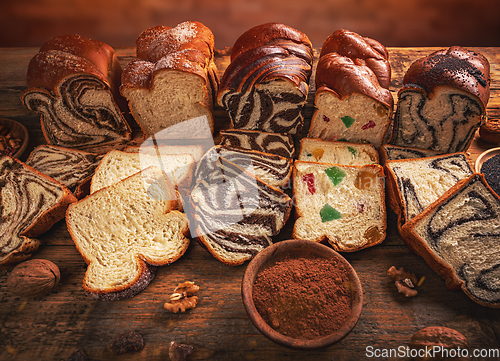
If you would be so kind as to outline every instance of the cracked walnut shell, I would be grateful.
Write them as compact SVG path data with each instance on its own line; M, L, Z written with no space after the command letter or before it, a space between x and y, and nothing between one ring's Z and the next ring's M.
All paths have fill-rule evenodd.
M7 287L13 294L24 297L36 298L45 296L55 289L59 282L60 278L60 272L58 267L53 262L43 259L32 259L18 264L11 272L7 280Z
M453 329L446 327L434 326L430 326L416 332L412 337L408 345L410 349L423 350L448 350L448 352L432 352L429 359L429 353L422 352L422 357L415 357L414 360L418 361L422 360L461 361L469 360L468 352L458 352L460 350L468 350L469 347L467 338L459 332ZM446 355L453 355L456 357L446 357ZM456 352L449 352L449 350L455 350Z

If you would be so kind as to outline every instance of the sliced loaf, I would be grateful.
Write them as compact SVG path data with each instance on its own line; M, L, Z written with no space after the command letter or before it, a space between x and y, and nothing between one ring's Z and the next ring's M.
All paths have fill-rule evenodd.
M475 174L457 183L430 206L402 227L402 233L403 239L410 249L425 259L431 268L446 280L449 289L461 289L474 301L484 306L496 308L500 307L500 264L499 260L500 248L498 240L500 239L500 198L487 184L482 174Z
M4 155L0 160L0 268L17 263L30 257L32 253L38 249L40 241L35 238L49 230L55 223L64 218L65 212L69 204L77 200L68 188L55 180L16 159Z
M304 161L348 165L355 165L378 164L379 160L379 156L378 152L373 145L367 144L344 142L325 141L318 138L302 138L300 144L299 160Z
M310 162L296 161L294 166L293 183L293 190L295 203L296 219L293 229L293 238L320 242L326 239L336 251L352 252L381 243L386 238L386 217L384 179L383 168L379 165L349 166Z
M295 149L293 137L288 133L275 133L252 130L238 129L220 130L221 140L220 145L259 151L266 153L270 153L289 158L295 158Z
M385 144L380 147L379 151L380 159L380 164L384 165L388 160L411 159L418 158L422 158L434 156L441 154L436 151L426 149L422 149L409 147L405 147L388 144Z
M185 236L188 232L188 220L184 213L176 211L177 201L175 190L164 172L155 167L150 167L106 188L92 194L68 208L66 218L68 230L78 250L88 265L83 282L83 287L86 293L94 298L106 300L116 300L133 296L144 289L154 278L156 266L162 266L173 262L182 256L188 247L190 241Z

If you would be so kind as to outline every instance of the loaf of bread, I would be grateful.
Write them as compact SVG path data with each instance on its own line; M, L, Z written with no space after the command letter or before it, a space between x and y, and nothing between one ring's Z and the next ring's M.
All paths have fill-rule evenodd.
M41 241L34 239L49 230L55 223L64 218L65 212L69 204L77 200L69 189L60 183L16 159L4 155L0 160L0 268L4 268L29 258L33 252L38 249Z
M389 204L399 218L398 227L400 227L420 213L429 206L448 190L461 180L471 176L474 172L469 157L464 153L454 153L452 154L440 155L431 157L388 161L384 165L387 177L386 188Z
M220 145L240 148L274 154L284 157L291 158L295 158L295 147L293 137L288 133L275 133L251 130L239 129L232 129L228 130L221 130L220 132L221 138Z
M118 182L149 167L154 166L164 171L171 184L183 195L188 192L192 184L193 174L195 166L195 162L193 158L190 154L167 154L155 155L137 152L126 152L118 150L112 150L104 156L96 169L91 181L90 193L94 193L99 190Z
M388 160L412 159L417 158L422 158L434 156L441 154L436 151L425 149L421 149L409 147L405 147L397 146L389 144L385 144L380 147L379 151L380 159L380 164L384 165Z
M213 159L223 158L232 163L235 164L262 181L275 188L286 188L289 184L292 172L292 159L283 157L277 155L251 150L222 146L221 145L212 147L204 156L204 165L197 168L195 175L195 179L199 180L205 177L210 177L212 172L220 165L212 162ZM208 167L209 164L213 167Z
M92 194L68 208L66 218L68 230L78 250L88 265L83 282L85 292L96 299L115 300L133 296L144 289L154 278L156 267L169 264L180 258L188 248L189 240L186 236L188 232L188 220L185 214L177 211L177 199L174 187L170 183L164 172L155 167L150 167L106 188Z
M320 242L326 239L336 251L351 252L379 244L385 239L387 226L386 217L384 181L383 167L376 164L357 166L334 165L332 164L296 161L294 166L293 181L293 190L295 203L296 219L293 229L293 238Z
M292 199L281 191L269 185L237 165L222 157L214 157L204 156L200 162L196 171L195 184L191 193L190 222L192 235L218 260L230 266L243 264L272 243L272 237L278 234L289 218L292 207Z
M147 29L140 34L136 41L137 49L137 57L127 65L123 72L120 92L127 100L133 116L142 129L146 137L154 135L174 125L190 119L198 118L205 119L213 133L214 123L212 111L214 98L218 88L218 74L214 59L214 37L210 29L199 22L193 21L186 21L172 28L165 26L158 26ZM194 134L185 133L183 138L193 138Z
M460 47L456 46L437 51L414 62L407 71L403 80L403 86L398 93L397 109L394 122L394 127L390 143L400 146L434 150L441 153L450 153L466 151L470 145L478 128L485 123L486 108L490 93L490 87L489 62L484 56L476 52Z
M230 119L232 128L239 129L258 130L268 132L298 134L302 128L304 116L304 109L309 89L309 81L312 71L312 64L313 58L312 45L308 37L300 31L279 23L266 23L250 29L237 39L231 51L231 61L225 71L221 81L217 100L219 105L226 109Z
M40 145L33 150L26 161L26 164L43 173L63 184L80 199L89 194L90 190L90 181L103 155L87 152L75 149L49 145Z
M317 65L315 77L316 86L315 101L315 109L312 116L308 137L334 141L340 140L357 143L371 143L377 149L385 142L388 131L392 123L394 100L388 88L391 77L391 70L388 58L388 54L384 46L375 40L363 37L355 33L342 29L333 33L323 44L320 58Z
M379 156L378 152L373 145L369 144L356 143L332 141L325 141L318 138L303 138L300 142L300 147L299 160L304 161L308 161L324 163L347 165L355 165L378 164L379 160Z
M113 49L108 45L96 40L90 40L77 35L66 35L52 38L44 44L29 63L27 74L27 88L21 95L22 101L28 108L41 114L41 128L48 144L71 148L113 147L126 142L131 139L131 130L124 115L129 115L126 103L119 93L120 80L122 69Z
M483 306L496 308L500 307L500 293L498 285L499 273L499 260L498 255L500 251L498 241L500 234L500 198L487 184L482 174L474 174L453 186L431 205L403 226L402 233L403 239L410 249L425 259L431 268L446 280L449 289L461 289L473 300Z

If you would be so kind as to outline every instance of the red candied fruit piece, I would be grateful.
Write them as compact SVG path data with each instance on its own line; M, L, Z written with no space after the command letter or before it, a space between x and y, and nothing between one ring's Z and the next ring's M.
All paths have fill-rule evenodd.
M364 125L363 125L361 129L364 130L370 129L375 127L376 125L374 121L372 120L369 121L369 122Z
M306 185L308 189L311 194L315 194L316 190L315 185L315 178L313 173L309 173L302 176L302 180Z
M323 115L323 121L327 123L330 122L330 118L325 115Z

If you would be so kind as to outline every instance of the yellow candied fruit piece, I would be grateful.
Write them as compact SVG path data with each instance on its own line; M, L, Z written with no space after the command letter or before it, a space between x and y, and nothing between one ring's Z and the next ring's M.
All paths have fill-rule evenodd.
M374 104L374 107L378 115L378 116L383 117L387 116L387 108L380 104Z
M366 230L364 234L364 238L370 243L376 243L380 241L382 239L383 235L382 233L377 226L371 226Z
M322 157L324 153L324 150L320 148L319 148L312 150L312 155L316 160L320 160Z
M377 179L376 175L370 172L366 171L360 171L357 176L354 182L355 187L361 190L371 189L372 188L376 186L376 183Z

